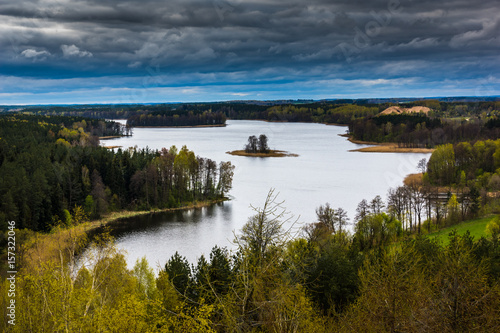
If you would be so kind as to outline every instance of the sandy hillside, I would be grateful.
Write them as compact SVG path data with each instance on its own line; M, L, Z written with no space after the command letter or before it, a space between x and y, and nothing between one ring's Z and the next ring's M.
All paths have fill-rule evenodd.
M422 112L426 114L431 110L427 107L421 106L417 106L410 108L405 108L397 106L391 106L380 113L380 115L396 114L409 113L418 113Z

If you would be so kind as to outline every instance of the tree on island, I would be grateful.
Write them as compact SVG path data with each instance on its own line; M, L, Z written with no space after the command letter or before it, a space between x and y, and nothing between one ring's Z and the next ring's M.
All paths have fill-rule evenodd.
M270 151L268 144L268 139L266 135L262 134L259 137L259 141L258 143L260 152L267 153Z
M248 137L248 142L245 146L245 152L248 153L269 153L270 151L268 144L268 139L266 135L262 134L261 134L258 139L257 137L253 135Z

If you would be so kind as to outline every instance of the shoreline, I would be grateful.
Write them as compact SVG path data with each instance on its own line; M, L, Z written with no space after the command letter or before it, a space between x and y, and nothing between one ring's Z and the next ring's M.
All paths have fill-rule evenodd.
M402 148L397 146L397 144L392 144L394 145L388 145L369 147L361 148L350 150L348 151L351 152L356 152L377 153L431 153L435 150L434 149L426 148Z
M333 126L346 127L350 126L348 124L332 123L321 123L328 126ZM341 136L346 135L344 134L338 134Z
M229 151L225 153L228 154L235 156L257 157L265 158L272 157L296 157L300 156L298 154L290 153L286 151L276 150L270 150L269 153L248 153L244 150L235 150L233 151Z
M357 140L353 138L347 134L341 134L338 136L346 137L348 141L349 141L355 144L371 145L374 147L368 147L360 148L349 150L349 152L357 152L380 153L431 153L435 151L435 148L411 148L399 147L397 143L391 143L389 142L385 143L381 143L365 141Z
M208 207L212 205L224 202L230 200L226 197L220 199L208 200L192 202L184 206L171 208L156 209L136 211L126 210L118 212L113 212L102 218L98 220L87 222L93 224L100 224L98 227L109 224L117 221L121 219L131 218L133 217L152 214L157 214L170 212L187 210Z
M99 137L99 140L108 140L112 139L121 138L125 136L126 135L116 135L114 136L105 136Z
M301 124L318 124L330 126L348 127L349 125L348 124L332 123L325 122L299 121L276 120L260 119L237 119L227 118L227 120L244 121L259 121L271 123L287 123L294 124L292 123Z
M202 128L221 127L225 127L228 125L224 124L218 124L214 125L198 125L180 126L132 126L132 128Z
M23 254L21 269L29 271L37 270L39 265L48 261L61 262L59 261L67 262L70 258L72 249L75 250L75 255L77 256L94 241L88 236L95 232L99 233L99 229L108 226L112 229L112 224L120 223L120 220L146 215L180 211L207 207L230 200L225 197L220 199L202 201L190 203L182 207L136 211L125 210L117 212L113 212L97 220L89 221L76 225L54 227L49 233L32 232L23 245L26 247Z

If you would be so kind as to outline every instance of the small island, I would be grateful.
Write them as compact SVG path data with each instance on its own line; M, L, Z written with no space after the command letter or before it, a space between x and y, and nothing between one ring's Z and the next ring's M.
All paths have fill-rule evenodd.
M253 135L248 137L248 143L245 145L244 150L238 150L227 152L229 154L238 156L261 157L296 157L299 155L290 153L286 151L278 150L273 150L269 148L267 135L261 134L258 138Z

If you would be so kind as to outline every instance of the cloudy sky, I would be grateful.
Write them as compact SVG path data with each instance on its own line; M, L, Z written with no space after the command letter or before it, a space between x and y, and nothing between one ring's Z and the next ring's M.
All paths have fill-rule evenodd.
M458 96L500 95L500 1L494 0L169 0L0 0L0 104L105 103L180 102L250 99L266 99Z

